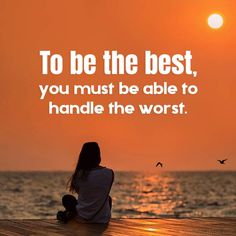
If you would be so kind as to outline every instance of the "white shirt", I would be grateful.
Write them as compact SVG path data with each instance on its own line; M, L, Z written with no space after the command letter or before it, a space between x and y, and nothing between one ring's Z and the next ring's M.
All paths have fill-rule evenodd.
M104 167L99 167L89 171L88 175L84 178L78 180L78 203L76 207L78 215L78 220L82 222L95 223L108 223L111 217L111 212L109 204L108 196L112 182L113 172L112 170ZM96 214L95 218L93 216ZM82 219L87 219L85 220Z

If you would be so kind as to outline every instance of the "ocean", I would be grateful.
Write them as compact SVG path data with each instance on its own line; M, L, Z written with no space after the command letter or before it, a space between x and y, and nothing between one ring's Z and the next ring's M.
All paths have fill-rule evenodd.
M210 172L163 172L159 173L139 172L115 172L115 181L111 193L113 201L112 217L117 218L144 218L167 217L181 218L182 217L236 217L236 172L222 172L212 171ZM24 218L39 219L54 219L57 211L63 209L61 205L61 197L68 192L66 189L66 183L71 173L67 172L0 172L0 219L20 219Z

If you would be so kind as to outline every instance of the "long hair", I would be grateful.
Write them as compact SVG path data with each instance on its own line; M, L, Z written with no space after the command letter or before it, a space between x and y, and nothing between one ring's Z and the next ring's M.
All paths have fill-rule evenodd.
M78 160L74 173L73 173L68 182L68 186L70 191L73 192L79 191L77 190L77 186L78 180L84 177L85 177L89 170L91 170L93 168L98 167L101 161L101 157L100 150L98 143L94 142L88 142L83 144Z

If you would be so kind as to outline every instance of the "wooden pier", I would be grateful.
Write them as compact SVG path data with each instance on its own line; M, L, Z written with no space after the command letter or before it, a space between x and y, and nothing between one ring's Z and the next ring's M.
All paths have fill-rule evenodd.
M190 219L112 219L108 225L96 224L80 224L74 220L66 224L60 223L56 220L34 220L30 219L20 220L0 220L0 235L3 236L36 235L41 235L60 236L65 235L96 236L119 236L124 235L129 236L151 236L155 235L162 236L215 236L236 236L236 218L192 218Z

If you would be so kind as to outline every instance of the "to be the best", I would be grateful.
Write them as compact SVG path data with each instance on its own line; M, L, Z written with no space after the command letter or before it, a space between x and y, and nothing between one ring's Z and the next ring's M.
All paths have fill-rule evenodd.
M192 75L196 78L197 72L192 70L191 65L192 60L192 56L191 51L187 50L184 54L176 54L172 55L166 54L161 54L159 55L150 51L145 51L144 58L144 69L146 75L153 75L158 74L166 75L170 73L177 75L183 74ZM104 69L104 74L109 75L125 75L123 74L133 75L138 72L138 56L135 54L131 54L125 55L115 50L109 51L110 50L105 50L102 57L103 61ZM73 50L70 53L70 75L78 75L85 74L90 75L95 74L96 70L96 56L93 54L89 54L83 55ZM59 54L53 54L48 50L40 51L40 55L42 58L42 74L47 75L45 74L51 73L57 75L63 73L63 57Z

